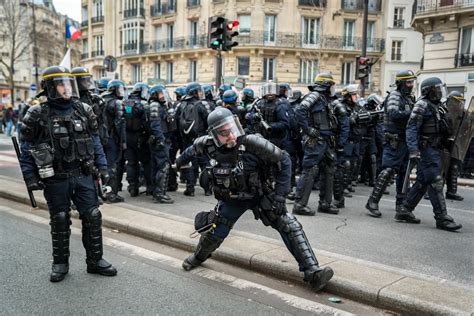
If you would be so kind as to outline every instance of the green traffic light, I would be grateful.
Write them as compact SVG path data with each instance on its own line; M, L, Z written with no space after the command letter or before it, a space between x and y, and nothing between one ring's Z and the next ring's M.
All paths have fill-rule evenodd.
M212 46L219 46L219 41L218 40L214 40L216 41L212 42Z

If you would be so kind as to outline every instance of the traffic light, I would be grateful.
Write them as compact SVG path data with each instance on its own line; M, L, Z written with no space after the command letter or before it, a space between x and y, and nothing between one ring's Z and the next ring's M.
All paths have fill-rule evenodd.
M356 59L356 79L360 80L365 78L369 76L371 69L371 65L373 65L369 62L372 60L368 57L357 56Z
M208 20L208 47L215 50L220 48L221 46L224 42L224 38L226 25L226 19L222 17L218 16L213 16L215 17L210 17Z
M239 21L232 21L226 20L226 26L224 30L224 42L222 46L222 50L225 51L230 51L233 47L238 45L238 41L234 41L233 37L239 35L239 32L232 30L236 27L239 26Z

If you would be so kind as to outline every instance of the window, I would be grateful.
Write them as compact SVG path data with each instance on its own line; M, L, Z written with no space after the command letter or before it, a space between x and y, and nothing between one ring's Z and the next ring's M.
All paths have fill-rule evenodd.
M345 22L344 20L344 27L343 42L343 46L346 48L353 48L354 46L354 35L355 21L350 20L346 20Z
M140 82L142 77L141 76L141 64L132 64L132 83Z
M103 9L102 0L94 0L94 17L99 17L103 16Z
M190 81L192 82L197 81L197 60L191 60L190 63Z
M94 37L95 47L96 55L99 56L104 54L103 49L103 37L101 34L100 36L96 36Z
M300 82L303 83L312 83L318 72L318 61L316 60L301 60L300 63Z
M353 62L344 62L342 66L342 70L341 83L342 85L346 85L351 84L352 80L353 76L354 78L353 69Z
M138 52L140 46L143 41L143 27L136 22L126 23L123 25L122 34L123 39L122 42L124 43L123 48L124 53Z
M302 29L303 30L302 35L303 44L312 45L318 44L319 42L320 21L316 18L303 18L303 22Z
M249 15L239 15L238 18L240 24L239 25L239 31L238 29L239 34L248 34L250 33L251 25L251 16Z
M154 37L155 41L157 41L161 40L161 36L162 28L161 26L155 26L154 31Z
M250 58L248 57L237 57L237 75L244 76L248 76L249 74L249 62Z
M274 15L266 15L265 17L264 36L264 41L268 43L269 42L275 42L276 34L276 16Z
M459 54L456 58L456 67L463 66L470 66L474 65L474 58L473 60L474 52L474 36L473 27L466 27L461 29L461 35L459 49Z
M87 39L83 39L82 42L83 46L82 44L83 49L83 51L82 49L83 54L87 54L88 52L88 41Z
M394 14L393 27L396 28L403 28L404 26L404 12L405 8L401 7L395 7L394 10Z
M167 27L167 37L168 45L166 45L170 48L174 47L174 24L168 24Z
M172 83L173 81L173 62L168 62L167 65L167 79L168 83Z
M375 26L375 22L373 21L369 21L367 25L367 49L369 49L369 50L374 48L374 42Z
M264 58L263 63L265 64L263 65L264 71L263 76L263 80L273 80L275 79L274 72L275 65L274 58Z
M190 21L190 45L194 46L198 45L198 22L196 21Z
M154 78L157 79L161 79L161 64L159 63L154 63Z
M401 54L402 41L395 40L393 41L392 41L391 60L394 61L402 61Z
M82 20L83 22L87 22L88 20L88 10L87 6L83 6L82 8L82 12L81 17L82 15Z

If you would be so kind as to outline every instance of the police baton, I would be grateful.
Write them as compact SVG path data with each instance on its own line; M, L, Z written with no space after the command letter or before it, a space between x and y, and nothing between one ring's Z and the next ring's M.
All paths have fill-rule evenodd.
M410 175L412 170L415 166L411 159L409 159L404 179L402 190L402 194L406 194L408 190L410 178Z
M12 136L11 138L14 146L18 161L20 164L20 151L18 142L16 136ZM33 193L31 189L30 191L27 186L27 190L32 208L37 208L37 204ZM22 172L21 167L20 165L20 169L22 173L23 178L24 178L23 171ZM26 183L25 184L26 186Z

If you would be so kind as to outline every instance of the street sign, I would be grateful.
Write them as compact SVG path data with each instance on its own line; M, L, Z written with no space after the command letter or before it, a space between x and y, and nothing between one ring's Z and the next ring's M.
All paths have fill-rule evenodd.
M234 86L235 86L237 90L241 90L245 88L246 83L245 78L239 77L237 77L234 81Z
M30 86L30 90L32 91L36 91L37 89L37 87L35 83L32 83Z
M103 61L103 67L109 72L114 72L117 68L117 62L116 58L110 55L109 55L105 57Z

